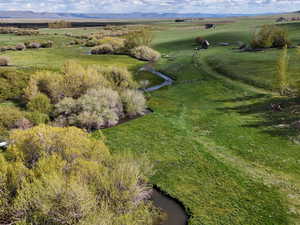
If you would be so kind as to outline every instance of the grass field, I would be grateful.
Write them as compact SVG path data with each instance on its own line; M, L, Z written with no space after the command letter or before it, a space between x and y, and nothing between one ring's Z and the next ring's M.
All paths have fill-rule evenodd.
M103 130L108 144L115 154L129 151L139 156L146 156L154 163L156 173L150 181L183 203L191 217L188 224L195 225L226 225L273 225L300 224L300 170L299 131L287 126L299 118L296 102L300 99L282 98L269 90L274 90L277 57L281 50L269 50L262 52L238 52L234 49L239 41L248 42L256 26L274 22L274 16L260 18L237 18L225 23L220 20L216 30L204 30L199 22L179 24L164 22L158 24L153 47L162 53L170 55L171 59L163 58L157 63L156 68L177 79L174 85L150 94L149 106L154 112L136 120L108 129ZM125 66L134 72L145 63L126 56L93 56L87 55L88 48L66 47L70 39L61 35L55 36L51 34L41 38L55 40L55 49L28 50L23 52L7 52L15 66L20 69L29 67L34 69L49 68L56 70L68 59L74 59L83 64L117 65ZM299 57L295 49L290 49L290 74L293 81L298 81L300 73ZM212 46L209 50L195 51L194 39L198 36L203 36L211 42ZM289 30L291 39L296 46L300 40L299 23L292 23L284 26ZM21 37L0 35L0 45L17 43L27 38ZM155 85L161 81L149 74L135 74L138 80L148 79ZM276 112L270 106L272 102L283 105L283 110ZM228 48L218 46L218 42L227 42L231 44ZM84 29L70 31L79 35ZM98 137L100 132L94 132L94 138ZM54 31L44 30L46 34Z

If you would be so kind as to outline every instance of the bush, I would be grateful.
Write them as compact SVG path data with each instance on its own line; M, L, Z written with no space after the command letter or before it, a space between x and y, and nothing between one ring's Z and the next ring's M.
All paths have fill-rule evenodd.
M114 53L114 49L113 48L110 44L101 44L103 45L96 46L91 49L91 54L112 54Z
M86 47L94 47L98 45L98 43L97 39L90 39L92 40L88 40L85 44Z
M30 100L27 105L27 109L32 112L37 112L45 114L50 114L50 113L52 110L52 105L49 98L44 94L40 93L39 93Z
M251 47L255 49L258 48L267 48L272 46L273 38L273 34L274 26L272 25L263 25L259 30L255 32L253 38L251 42Z
M41 48L52 48L53 46L53 41L48 40L48 41L44 42L43 41L40 45Z
M66 91L63 84L64 80L62 74L50 71L45 71L41 72L37 72L31 79L35 80L32 87L31 91L29 85L28 88L29 88L28 92L32 91L32 93L33 97L36 94L34 84L35 82L39 91L45 94L50 98L52 102L56 103L57 102L64 97L64 91Z
M22 43L20 43L16 45L16 50L21 51L25 50L26 48L26 46Z
M124 155L120 156L111 155L102 141L90 138L88 134L77 128L58 128L42 125L26 131L17 131L12 133L9 139L11 144L7 150L6 154L11 156L6 158L0 155L0 181L1 192L0 217L3 224L34 224L45 225L50 224L63 225L83 225L96 224L109 225L113 224L132 225L153 225L158 214L149 201L145 201L149 196L149 188L146 184L146 180L147 171L152 171L152 167L144 160L135 161L132 157Z
M145 100L139 91L125 92L128 89L135 89L139 86L133 79L132 75L126 68L91 66L85 68L75 61L69 61L65 63L62 74L48 71L38 73L33 76L24 92L24 96L28 103L28 110L35 111L48 115L51 111L51 103L55 104L55 108L53 116L55 119L55 124L59 126L65 126L72 125L92 130L112 126L118 123L120 119L127 115L132 116L143 113L145 106ZM124 102L122 102L119 95L124 91ZM124 113L123 104L126 108Z
M290 45L290 41L288 39L288 35L286 30L277 26L271 25L263 25L259 30L254 33L253 38L251 42L251 46L253 49L264 48L276 47L277 48L282 48L287 45L289 46Z
M159 60L161 56L160 53L146 46L140 46L131 50L131 55L136 58L141 60L150 61L155 61Z
M133 90L127 89L128 90L124 90L121 94L121 98L123 105L125 114L131 117L134 116L138 115L142 115L145 113L146 107L146 100L142 92L141 92L137 90Z
M62 100L62 101L55 105L55 114L58 119L57 122L62 124L75 125L79 127L85 128L89 130L98 129L105 127L109 127L114 125L118 123L119 119L123 117L123 110L121 101L119 96L117 92L106 88L100 89L94 89L90 90L83 96L76 100L70 98L66 98Z
M16 129L20 127L20 123L25 117L24 118L24 113L20 111L17 107L11 106L0 106L0 127L3 128L7 130Z
M120 38L109 37L105 37L97 42L101 45L105 44L109 44L113 49L113 51L118 52L120 52L125 46L125 40Z
M33 124L35 125L44 124L48 123L50 120L49 116L47 114L41 113L37 111L33 111L31 112L27 112L25 115L28 120Z
M277 26L275 30L274 28L273 34L272 47L277 48L284 48L285 46L289 47L291 44L291 43L288 37L288 33L287 30L278 27Z
M33 77L30 85L27 87L26 92L29 97L36 94L36 87L38 88L37 90L47 95L51 100L51 102L56 103L65 97L72 97L77 98L86 93L88 89L96 87L109 86L109 82L103 77L102 73L97 70L95 66L90 66L87 68L82 67L80 64L75 61L69 61L64 64L62 73L57 73L50 71L45 71L36 73Z
M0 72L0 101L9 100L20 100L24 94L24 89L27 85L28 84L29 76L27 73L20 72L15 70L3 70L1 71Z
M150 29L144 28L141 29L136 31L132 31L127 34L125 38L125 45L127 49L131 49L140 46L150 46L154 38L154 36Z
M0 56L0 66L8 66L10 62L10 59L9 58L4 56Z
M18 28L12 27L0 27L0 34L13 34L17 29Z
M122 67L95 67L99 73L103 74L104 78L108 81L109 85L108 87L115 89L134 88L135 88L139 85L133 80L132 74L127 70L129 69Z
M38 89L37 81L35 77L31 77L26 88L24 89L24 93L23 97L25 100L27 102L34 98L39 92L39 87Z
M64 74L62 82L63 88L63 92L65 97L72 97L77 98L81 96L86 93L87 90L96 87L102 86L106 83L105 80L101 74L91 66L87 68L85 68L75 61L67 61L64 65L63 72Z

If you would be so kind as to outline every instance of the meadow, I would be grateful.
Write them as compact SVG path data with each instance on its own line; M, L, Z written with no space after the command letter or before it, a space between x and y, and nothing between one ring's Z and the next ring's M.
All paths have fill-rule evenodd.
M176 23L169 21L156 22L153 26L155 37L151 47L160 52L163 56L153 67L175 79L175 84L152 93L146 93L148 105L154 112L120 125L92 133L93 138L102 140L102 132L105 137L105 143L115 155L131 153L137 158L148 158L154 166L155 175L149 177L149 181L182 203L190 217L189 224L193 225L208 224L282 225L287 224L300 224L300 173L299 130L290 125L299 120L299 100L297 96L287 97L280 96L276 89L276 64L281 50L269 49L258 52L242 52L237 50L239 42L249 42L255 28L261 25L275 23L276 16L265 17L216 19L205 20L205 23L217 23L216 30L204 30L203 21ZM90 47L72 46L68 44L73 38L64 36L64 32L78 35L94 32L99 28L68 28L64 29L40 29L41 35L34 37L6 35L0 35L0 45L10 45L29 40L54 40L54 48L5 52L0 54L10 57L12 64L9 68L31 73L43 69L59 71L66 60L74 60L85 66L93 64L104 66L122 66L128 68L134 75L134 79L138 81L147 79L154 85L160 83L159 79L148 73L141 73L137 70L147 63L124 55L88 55ZM299 81L300 67L297 48L288 49L290 78L294 85ZM288 30L291 41L296 46L300 43L299 22L292 22L287 24L279 24ZM194 50L197 46L194 39L198 36L202 36L212 44L207 50ZM273 110L272 104L280 105L283 110ZM220 46L219 42L228 42L229 46ZM10 100L0 105L11 105Z

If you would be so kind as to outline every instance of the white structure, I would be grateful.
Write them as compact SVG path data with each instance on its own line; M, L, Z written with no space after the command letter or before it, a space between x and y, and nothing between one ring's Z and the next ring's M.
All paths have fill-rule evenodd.
M7 147L8 143L6 142L0 142L0 148L5 147Z

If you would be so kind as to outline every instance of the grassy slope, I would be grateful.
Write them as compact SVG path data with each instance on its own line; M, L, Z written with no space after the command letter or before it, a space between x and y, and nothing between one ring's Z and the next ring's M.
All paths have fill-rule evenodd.
M199 64L196 69L193 62L193 46L192 41L196 35L206 35L207 31L186 30L183 34L180 28L158 33L155 45L156 49L175 57L177 61L169 62L163 60L159 66L163 70L177 76L177 85L154 93L149 105L155 110L153 114L132 122L105 131L110 147L116 152L129 150L139 154L145 154L153 160L157 173L152 181L174 196L182 201L191 212L192 218L190 224L292 224L300 221L292 212L299 208L299 163L300 155L298 150L299 146L290 141L290 133L276 127L280 122L276 119L287 115L280 113L272 112L269 107L270 102L283 100L273 99L270 95L257 93L233 84L225 83L213 75L205 60L220 48L201 53L197 59ZM194 79L199 81L192 84L184 84L179 82ZM238 24L232 24L232 29L238 29ZM225 33L217 34L221 38ZM240 32L241 37L247 35ZM231 39L240 39L235 36ZM226 40L231 40L229 35Z

